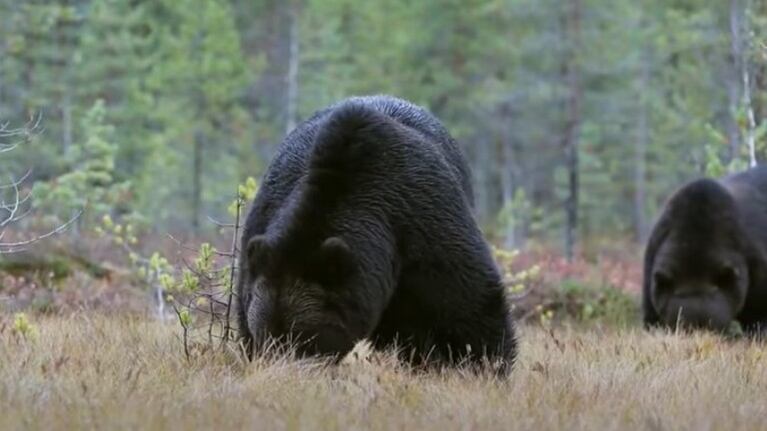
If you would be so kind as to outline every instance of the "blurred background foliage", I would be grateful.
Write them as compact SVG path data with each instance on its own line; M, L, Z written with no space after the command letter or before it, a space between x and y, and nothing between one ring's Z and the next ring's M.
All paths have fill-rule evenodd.
M535 250L542 257L555 250L577 266L578 257L614 249L634 260L662 201L682 181L702 175L722 175L767 157L767 3L759 0L386 0L366 2L339 0L0 0L0 121L19 126L40 112L44 130L23 147L3 155L1 169L16 177L33 168L26 185L34 190L35 213L15 226L20 233L68 219L82 207L88 208L68 235L80 247L86 231L99 226L104 216L151 235L166 233L197 239L214 237L219 227L206 219L230 220L230 204L247 178L259 178L286 131L318 109L349 95L389 93L428 107L459 140L472 166L478 218L489 238L505 249ZM106 256L105 245L91 255ZM586 304L579 313L593 313Z
M393 0L360 3L348 0L57 0L0 0L0 119L18 124L42 111L45 130L31 146L15 152L9 169L19 171L33 166L44 212L65 217L85 199L99 212L140 213L157 229L198 232L207 228L205 215L223 215L240 181L261 174L285 132L315 110L351 94L390 93L424 105L441 118L460 141L474 168L478 216L488 232L513 248L532 240L562 244L569 228L574 230L571 247L590 237L642 238L662 200L679 181L709 172L719 174L745 165L749 135L754 134L759 159L763 154L767 93L766 53L767 3L751 0L706 1L702 0L515 0L427 1Z

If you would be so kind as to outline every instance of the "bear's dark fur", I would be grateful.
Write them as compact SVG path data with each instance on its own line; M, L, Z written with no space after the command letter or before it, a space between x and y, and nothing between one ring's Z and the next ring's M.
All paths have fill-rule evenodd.
M433 115L405 101L387 96L350 98L315 114L286 137L268 169L244 227L238 292L241 335L253 351L262 350L266 340L290 338L302 354L345 355L359 339L369 339L376 348L399 347L402 356L420 364L495 363L506 369L514 360L516 348L514 331L499 272L472 214L472 191L468 167L455 141Z
M757 167L719 180L703 179L691 182L680 189L669 199L651 234L645 253L643 293L643 307L644 321L647 326L660 325L674 328L677 324L724 331L733 320L738 321L743 329L753 333L764 329L767 318L767 193L767 167Z

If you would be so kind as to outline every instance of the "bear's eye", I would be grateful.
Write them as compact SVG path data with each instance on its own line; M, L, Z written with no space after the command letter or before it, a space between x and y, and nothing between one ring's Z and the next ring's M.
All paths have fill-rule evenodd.
M730 266L723 266L718 272L714 280L715 285L720 288L726 288L731 287L735 285L737 281L738 274L736 269Z
M661 290L666 290L672 287L673 280L671 276L664 272L658 271L653 274L653 279L656 289Z

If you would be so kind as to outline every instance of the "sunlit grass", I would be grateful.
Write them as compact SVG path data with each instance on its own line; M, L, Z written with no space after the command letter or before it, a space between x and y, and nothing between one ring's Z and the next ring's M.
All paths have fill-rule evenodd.
M340 367L282 359L261 360L246 365L235 352L222 353L193 349L191 360L187 362L174 325L136 318L82 315L70 317L32 318L39 334L27 338L14 331L12 315L0 318L0 429L393 429L435 430L470 429L764 429L767 423L767 358L763 345L743 340L729 341L710 335L649 334L634 328L625 331L522 328L519 363L507 381L458 371L440 373L416 373L397 363L390 354L350 356Z

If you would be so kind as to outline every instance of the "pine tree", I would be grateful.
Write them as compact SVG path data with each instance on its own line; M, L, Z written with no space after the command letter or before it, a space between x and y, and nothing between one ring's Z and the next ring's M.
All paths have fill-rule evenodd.
M105 103L99 99L84 116L81 125L82 135L81 140L69 147L64 157L68 171L49 182L37 182L34 191L36 205L41 213L57 217L54 222L61 223L79 210L88 208L79 221L79 225L87 225L116 210L129 188L129 183L115 181L115 160L118 146L114 141L114 128L106 122Z

